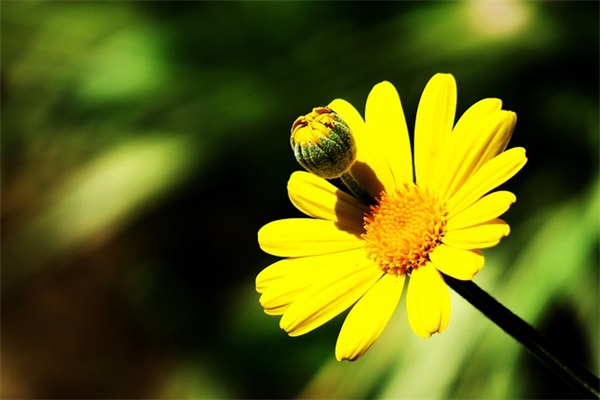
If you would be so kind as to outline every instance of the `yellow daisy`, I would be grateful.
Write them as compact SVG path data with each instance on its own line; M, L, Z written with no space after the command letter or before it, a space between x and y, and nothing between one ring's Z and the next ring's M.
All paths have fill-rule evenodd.
M348 145L357 157L347 173L374 200L371 204L341 190L325 179L308 172L293 172L288 183L288 193L293 205L311 218L291 218L268 223L257 232L260 248L269 254L285 258L267 267L256 278L256 289L261 293L260 302L267 314L281 315L280 326L291 336L302 335L320 326L352 306L340 331L335 350L336 358L354 360L364 354L380 335L397 306L408 276L406 305L409 324L418 336L428 337L447 328L450 315L450 295L443 274L462 280L471 280L485 263L480 249L496 245L510 230L506 222L498 218L517 198L507 190L488 193L515 175L526 163L525 149L519 147L505 151L516 122L516 113L502 109L500 99L484 99L471 106L454 125L456 105L456 82L451 74L436 74L425 87L417 109L414 137L414 171L409 135L397 90L387 81L373 87L366 102L365 119L346 101L338 99L306 116L324 118L331 113L324 125L331 128L336 121L348 127L355 142ZM326 131L312 133L328 136Z

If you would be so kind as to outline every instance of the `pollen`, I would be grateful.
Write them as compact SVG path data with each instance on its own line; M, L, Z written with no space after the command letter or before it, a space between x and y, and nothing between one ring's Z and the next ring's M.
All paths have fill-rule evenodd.
M392 193L382 193L377 202L364 217L364 232L362 237L366 242L365 247L367 255L372 260L386 273L398 276L409 274L414 270L424 266L429 260L429 253L440 244L444 235L447 214L444 205L426 191L413 184L405 184Z

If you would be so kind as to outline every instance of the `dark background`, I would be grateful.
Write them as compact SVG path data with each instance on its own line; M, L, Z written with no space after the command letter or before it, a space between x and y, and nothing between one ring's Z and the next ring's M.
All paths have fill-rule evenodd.
M377 344L357 363L336 363L333 352L341 317L301 338L290 338L278 328L278 320L263 313L253 286L256 274L276 259L259 251L255 232L270 220L301 215L289 203L285 188L290 173L298 168L289 147L289 128L296 117L341 96L362 112L370 87L383 80L392 81L399 91L409 127L413 127L416 108L423 87L435 72L451 72L458 82L458 115L480 98L499 97L519 118L510 147L525 146L529 164L505 186L519 198L505 217L513 231L499 246L486 252L486 266L474 281L597 373L599 369L598 228L598 142L599 4L595 2L65 2L10 1L1 3L2 205L1 391L2 398L283 398L295 397L564 398L574 395L511 339L459 297L453 297L453 315L448 331L429 340L418 339L408 328L403 304Z

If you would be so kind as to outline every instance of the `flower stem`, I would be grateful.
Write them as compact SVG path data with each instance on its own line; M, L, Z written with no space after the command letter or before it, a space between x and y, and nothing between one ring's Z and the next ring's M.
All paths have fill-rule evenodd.
M362 188L358 182L352 175L349 171L340 176L341 181L354 196L362 202L367 205L374 204L373 198Z
M444 275L447 284L476 308L529 350L533 355L584 398L600 399L600 382L599 378L550 342L529 324L516 315L471 281L463 281Z

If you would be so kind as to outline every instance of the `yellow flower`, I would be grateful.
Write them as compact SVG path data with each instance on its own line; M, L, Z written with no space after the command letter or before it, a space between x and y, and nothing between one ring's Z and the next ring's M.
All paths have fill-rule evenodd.
M408 282L406 304L409 323L416 335L428 337L447 328L450 315L450 296L443 274L462 280L471 280L485 263L480 249L496 245L510 230L507 223L499 218L517 198L508 191L489 192L515 175L527 161L523 147L505 150L516 123L516 113L501 109L501 100L492 98L484 99L471 106L454 125L456 105L456 82L451 74L437 74L426 85L417 109L414 140L414 171L408 131L399 97L393 85L388 82L377 83L368 95L364 120L352 105L339 98L327 106L340 116L350 129L356 143L356 159L349 172L362 189L375 200L367 205L318 176L307 172L293 172L288 183L288 193L293 204L310 218L296 218L274 221L261 228L258 234L259 245L266 253L285 258L267 267L256 278L256 289L261 293L260 302L267 314L281 315L280 326L291 336L302 335L320 326L352 306L341 329L336 346L336 358L353 360L363 355L381 334L398 304L407 276Z

